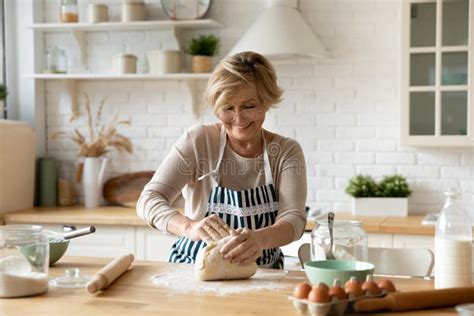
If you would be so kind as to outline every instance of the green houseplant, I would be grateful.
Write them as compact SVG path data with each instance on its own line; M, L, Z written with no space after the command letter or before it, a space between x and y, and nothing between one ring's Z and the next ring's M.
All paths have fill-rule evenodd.
M5 100L8 94L8 91L5 85L4 84L0 84L0 100Z
M6 98L8 94L8 91L5 85L4 84L0 84L0 117L3 117L4 109L4 101Z
M366 216L407 216L408 212L408 204L407 197L412 193L405 178L401 175L393 174L395 175L386 176L379 182L374 181L371 176L357 175L350 179L345 191L353 197L353 206L352 211L353 215Z
M220 41L220 39L214 35L199 35L198 37L192 38L188 46L187 51L192 57L192 73L203 73L210 72L212 68L212 57L218 52Z

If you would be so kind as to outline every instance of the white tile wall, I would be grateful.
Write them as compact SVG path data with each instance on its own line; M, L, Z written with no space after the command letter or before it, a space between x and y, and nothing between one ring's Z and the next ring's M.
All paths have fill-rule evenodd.
M411 214L439 211L442 201L441 193L445 186L459 186L463 192L463 203L474 213L474 156L472 148L406 148L399 145L400 89L400 0L300 0L300 8L308 22L332 53L332 58L316 62L302 60L275 63L280 83L285 90L285 102L267 115L266 128L297 139L303 147L308 165L308 205L339 211L350 211L350 198L343 192L348 179L356 173L366 173L378 177L396 172L407 176L414 192L409 202ZM116 114L132 122L132 128L124 127L119 131L132 138L135 148L133 155L113 153L109 176L121 173L156 168L179 136L188 126L198 122L211 122L215 120L208 112L198 120L192 116L189 91L185 83L176 81L122 82L95 82L81 82L78 89L89 93L96 106L104 96L108 98L104 116L110 118ZM145 51L159 48L172 48L177 45L169 31L111 33L103 32L89 34L88 41L89 66L92 72L110 72L110 56L123 51L136 54L139 58L139 71L146 71ZM224 56L263 9L263 0L214 0L208 16L223 23L225 27L217 30L191 31L185 34L185 41L197 33L215 33L222 39L221 53L216 60ZM60 83L49 81L46 85L47 123L48 132L85 127L84 117L79 123L69 124L70 106ZM48 153L63 161L61 173L72 179L76 148L66 140L48 140ZM58 33L45 36L45 47L60 46L67 50L71 71L79 71L79 53L69 33ZM44 12L48 22L57 21L57 0L46 0ZM165 19L158 0L148 1L150 19ZM119 0L99 0L111 6L111 18L118 21L120 12ZM86 3L81 1L81 20L85 20Z

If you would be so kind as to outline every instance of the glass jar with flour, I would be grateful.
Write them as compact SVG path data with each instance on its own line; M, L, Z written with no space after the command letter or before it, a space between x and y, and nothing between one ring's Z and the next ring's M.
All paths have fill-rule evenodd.
M0 226L0 297L19 297L35 295L48 291L49 244L40 226L16 225L7 225L5 226Z
M469 218L465 211L460 205L458 199L459 194L451 189L445 192L446 201L441 211L436 225L435 238L435 288L445 288L471 286L472 280L472 226Z

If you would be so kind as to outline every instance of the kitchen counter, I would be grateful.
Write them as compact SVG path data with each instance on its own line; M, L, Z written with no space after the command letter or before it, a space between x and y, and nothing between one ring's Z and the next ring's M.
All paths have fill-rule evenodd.
M274 282L279 282L281 288L275 289L260 289L254 286L247 290L232 294L215 294L204 290L200 292L196 290L185 293L177 292L172 289L154 286L151 281L152 275L167 275L179 268L191 272L193 265L145 261L135 261L132 268L123 275L105 291L95 295L88 294L84 289L62 289L52 288L44 295L32 297L12 299L2 299L0 306L0 315L4 316L23 315L91 315L194 315L298 315L287 296L291 294L294 286L305 278L303 271L280 272L283 276ZM76 257L65 257L50 269L50 276L62 275L65 268L78 267L83 275L92 275L105 265L111 259ZM400 291L432 289L432 281L417 279L393 279ZM455 315L454 309L450 308L436 310L436 315ZM411 315L433 314L434 310L426 311L410 312ZM191 279L183 278L182 282L194 283L190 272ZM204 288L211 285L205 281L199 288ZM384 315L397 315L394 313L384 313ZM398 315L408 315L408 313L398 313ZM265 270L273 273L277 270Z
M366 216L354 216L350 213L336 213L335 218L337 220L354 220L361 221L363 227L366 232L371 233L401 234L414 235L429 235L433 236L435 231L435 225L429 226L425 226L421 223L424 217L425 216L409 216L405 217L383 216L368 217ZM316 225L314 221L307 221L306 230L312 230Z
M108 206L90 209L87 209L82 206L74 206L70 207L45 207L13 212L3 215L4 223L11 224L33 223L44 224L74 224L97 225L110 225L147 226L145 222L138 217L134 208L115 206ZM402 234L425 235L434 235L434 226L423 226L421 222L424 216L393 217L384 216L372 217L355 217L348 213L336 213L336 219L352 219L361 221L365 230L369 233L385 233ZM314 221L308 221L306 228L307 231L314 229L315 225Z
M29 223L48 224L74 224L97 225L119 225L148 226L145 222L138 217L134 208L118 206L107 206L88 209L81 205L68 207L40 207L4 214L3 219L6 224L25 224Z

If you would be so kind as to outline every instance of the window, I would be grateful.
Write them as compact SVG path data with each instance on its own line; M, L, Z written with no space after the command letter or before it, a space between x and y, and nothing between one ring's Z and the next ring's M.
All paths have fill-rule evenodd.
M4 7L4 1L0 1L0 84L4 84L6 82L5 69L5 34L4 30L5 30ZM7 118L7 113L6 100L3 102L1 102L0 107L0 118Z

